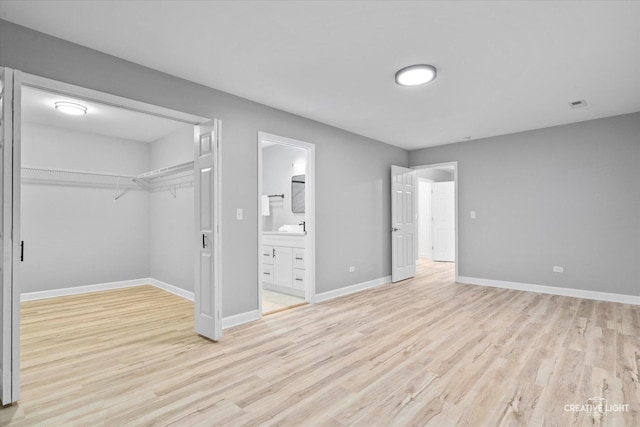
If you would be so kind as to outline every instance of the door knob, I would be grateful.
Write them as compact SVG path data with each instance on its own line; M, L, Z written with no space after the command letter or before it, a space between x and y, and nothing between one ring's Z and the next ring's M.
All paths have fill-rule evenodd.
M392 227L391 231L394 232L399 231L399 228L393 227Z

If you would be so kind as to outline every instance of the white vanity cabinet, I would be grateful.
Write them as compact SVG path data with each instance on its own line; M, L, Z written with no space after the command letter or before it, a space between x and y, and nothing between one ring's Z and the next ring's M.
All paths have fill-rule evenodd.
M273 233L265 232L263 236L262 263L263 263L263 288L301 297L304 297L306 277L305 276L305 235L301 233Z

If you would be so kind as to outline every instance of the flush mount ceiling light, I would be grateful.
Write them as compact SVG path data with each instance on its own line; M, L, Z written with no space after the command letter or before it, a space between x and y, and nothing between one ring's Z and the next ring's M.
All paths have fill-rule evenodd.
M395 75L395 79L396 83L402 86L416 86L425 84L435 79L437 72L436 68L434 66L425 64L419 64L406 67L399 70Z
M71 102L55 102L55 108L59 111L71 115L83 115L87 113L87 107L83 106L83 105Z

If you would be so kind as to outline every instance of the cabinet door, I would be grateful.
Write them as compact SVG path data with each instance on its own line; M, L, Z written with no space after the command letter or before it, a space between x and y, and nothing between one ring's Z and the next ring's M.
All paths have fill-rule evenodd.
M274 276L273 265L268 264L264 264L263 267L263 283L269 284L273 284L274 282Z
M294 251L294 268L300 269L304 269L305 267L305 249L303 248L294 248L293 253Z
M262 260L263 264L269 264L269 265L273 264L273 258L274 250L273 246L263 246L262 256Z
M293 286L293 249L290 247L274 247L275 253L273 260L274 284L280 286L292 288Z
M305 290L305 270L303 269L294 268L293 279L293 287L298 290Z

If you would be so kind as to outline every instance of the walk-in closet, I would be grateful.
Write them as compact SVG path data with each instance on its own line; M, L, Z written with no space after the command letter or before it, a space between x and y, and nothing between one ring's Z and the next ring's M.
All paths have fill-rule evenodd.
M21 193L23 260L21 267L22 300L32 300L96 290L124 287L148 283L188 297L194 292L194 254L192 242L194 234L193 141L195 128L190 124L97 102L73 98L31 87L24 87L22 94L22 178Z

